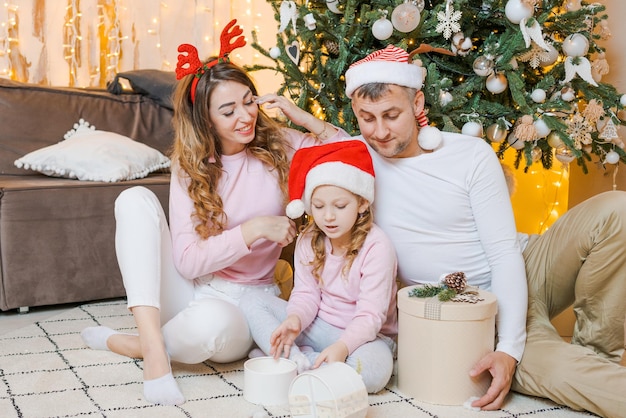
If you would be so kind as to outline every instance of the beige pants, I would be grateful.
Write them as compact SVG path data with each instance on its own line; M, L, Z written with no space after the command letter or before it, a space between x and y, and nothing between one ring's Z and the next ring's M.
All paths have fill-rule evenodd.
M574 207L559 219L547 232L540 236L531 236L524 253L529 287L528 333L525 351L515 375L512 389L522 393L546 398L578 410L587 410L605 417L626 417L626 368L619 364L625 349L626 291L626 193L614 191L598 195ZM563 341L549 320L571 305L574 309L576 321L571 344Z

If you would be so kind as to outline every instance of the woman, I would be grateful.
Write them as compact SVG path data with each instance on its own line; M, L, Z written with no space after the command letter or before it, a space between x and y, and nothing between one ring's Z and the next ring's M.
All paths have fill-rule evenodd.
M283 97L271 94L258 98L255 86L244 70L228 61L228 54L235 48L246 44L241 36L231 44L231 40L242 32L233 19L222 33L220 56L203 63L198 58L196 49L189 44L181 45L177 72L178 84L174 94L175 140L172 155L172 173L169 202L169 224L156 196L146 188L138 187L127 189L116 200L116 250L130 309L137 325L138 335L121 334L106 327L91 327L81 333L90 348L105 349L144 361L144 398L151 403L168 405L184 403L184 398L171 373L170 360L186 363L198 363L203 361L230 362L245 357L253 343L245 318L238 306L241 295L253 292L279 294L273 279L274 269L282 248L292 242L296 234L295 224L284 215L289 163L296 149L347 134L301 110ZM296 124L319 134L313 135L278 126L259 106L263 102L267 107L279 109Z

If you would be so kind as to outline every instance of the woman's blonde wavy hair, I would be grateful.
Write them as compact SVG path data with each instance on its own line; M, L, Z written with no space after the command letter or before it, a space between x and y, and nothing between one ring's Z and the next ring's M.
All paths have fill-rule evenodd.
M188 192L194 203L194 212L191 216L196 222L195 230L203 240L224 230L227 221L227 216L223 208L223 202L217 191L218 182L222 174L222 150L220 141L210 119L209 106L213 91L218 84L225 81L232 81L249 87L254 96L258 95L256 87L244 69L229 62L219 62L201 75L196 87L195 102L191 102L190 89L194 75L188 75L179 81L173 94L174 116L173 120L175 135L174 143L170 155L173 163L177 164L189 181ZM289 162L287 151L288 145L281 132L280 125L259 108L256 126L256 134L254 140L247 145L248 152L261 161L275 174L286 203L288 194L288 184Z
M354 260L360 251L367 236L371 229L373 222L372 208L370 206L366 211L359 215L351 231L351 239L345 254L346 262L342 269L342 278L346 279ZM312 216L308 216L307 222L302 228L301 234L311 234L311 245L314 255L313 259L308 263L312 268L312 273L320 285L323 285L322 275L324 266L326 259L325 235L315 223ZM366 200L362 197L357 195L360 205Z

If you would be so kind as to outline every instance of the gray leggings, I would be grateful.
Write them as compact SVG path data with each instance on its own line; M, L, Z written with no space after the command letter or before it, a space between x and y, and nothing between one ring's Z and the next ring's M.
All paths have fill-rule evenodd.
M360 373L368 393L375 393L383 389L388 382L393 372L393 364L396 345L392 339L380 334L377 338L360 346L347 357L346 363ZM267 354L270 350L270 337L272 333L287 317L286 310L287 302L273 295L256 293L243 296L240 302L240 307L246 316L254 341L263 352ZM312 365L323 350L338 340L343 333L343 329L331 325L317 317L310 326L303 330L295 341L296 346L292 347L290 354L290 360L302 353L307 357ZM313 351L299 351L302 346L312 347Z

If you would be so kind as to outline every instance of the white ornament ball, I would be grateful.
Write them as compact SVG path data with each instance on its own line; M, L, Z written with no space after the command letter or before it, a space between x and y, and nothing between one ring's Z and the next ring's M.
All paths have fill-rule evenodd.
M326 4L328 8L332 12L336 14L343 14L343 13L338 7L339 1L337 0L329 0L331 1L326 1Z
M619 154L616 151L612 150L608 152L605 157L606 162L612 164L616 164L619 162L620 158Z
M551 130L547 125L543 119L538 119L533 122L538 138L544 138L548 136L551 132Z
M462 133L466 135L473 136L481 138L483 135L483 129L482 124L481 124L477 122L472 121L465 123L462 128Z
M453 97L451 93L447 91L443 90L441 90L439 96L439 101L441 106L445 106L450 103L453 99Z
M582 7L581 2L581 0L566 0L565 5L564 4L566 11L571 12L578 11Z
M406 2L397 6L393 11L391 17L391 21L396 29L401 32L406 33L410 32L417 28L420 22L420 12L417 6L411 3Z
M525 146L525 141L521 140L516 137L512 133L508 135L507 140L507 141L511 147L517 150L522 150Z
M623 94L620 98L620 104L625 107L626 107L626 94Z
M551 132L547 137L547 142L551 147L556 149L565 144L563 142L559 135L555 132Z
M372 26L372 33L375 38L379 40L385 40L392 36L393 31L393 27L392 22L385 18L386 17L382 17L376 20Z
M274 59L277 59L281 54L280 48L276 46L275 46L271 48L270 47L269 53L270 57Z
M589 42L587 38L583 35L579 33L575 33L566 37L562 44L562 48L565 54L570 57L581 57L586 55L589 49Z
M425 126L421 127L418 135L418 142L420 147L425 150L433 150L439 147L443 141L443 137L441 131L437 128L433 126Z
M499 143L503 142L507 138L508 130L504 128L498 123L494 123L487 128L486 133L487 138L492 142Z
M479 56L474 60L473 65L473 71L479 76L485 77L489 75L493 72L494 66L494 61L485 56Z
M576 95L574 90L570 87L564 87L561 91L561 99L567 102L570 102L575 99Z
M546 91L542 89L536 89L532 91L531 95L531 99L536 103L543 103L546 99Z
M521 2L521 0L509 0L505 7L505 14L507 18L510 22L514 24L518 24L524 19L529 18L533 16L533 9L529 6Z
M555 158L559 161L565 164L569 164L571 162L576 158L573 152L568 148L564 145L562 145L555 149Z
M508 86L508 82L505 76L501 73L491 73L487 78L486 82L486 86L487 90L494 94L499 94L505 91Z
M546 43L548 49L545 54L544 52L544 58L546 58L539 63L543 67L547 67L555 63L559 57L559 53L557 49L550 43Z

